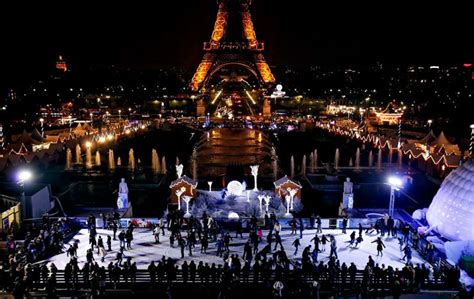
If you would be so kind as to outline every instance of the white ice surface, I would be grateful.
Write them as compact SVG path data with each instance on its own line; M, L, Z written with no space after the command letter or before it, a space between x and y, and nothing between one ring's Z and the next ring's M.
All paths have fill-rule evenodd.
M163 255L178 260L176 264L180 264L186 260L200 262L222 264L224 260L216 255L215 242L210 242L206 255L200 253L200 245L196 245L192 257L188 256L188 250L185 251L185 258L181 259L180 249L175 241L175 247L171 248L169 244L169 234L167 230L165 236L160 236L161 244L155 244L151 229L135 229L132 249L124 252L126 257L131 256L139 269L146 269L150 262L160 260ZM349 237L352 230L347 230L347 234L342 234L340 230L334 230L324 229L323 234L333 234L337 239L338 255L341 265L344 261L348 266L353 261L359 269L364 268L370 254L376 263L400 269L404 266L403 254L399 249L398 240L392 237L383 237L383 241L386 246L383 257L377 257L376 243L370 243L376 239L375 234L371 235L363 234L364 241L360 244L358 249L347 248ZM291 231L287 229L281 233L285 249L290 259L301 260L301 254L305 246L314 244L310 241L314 236L315 230L305 229L297 257L293 255L295 249L291 244L300 235L290 235ZM86 260L86 250L90 248L87 229L82 229L64 248L68 248L75 240L79 240L78 259L81 268ZM112 241L112 251L107 254L103 264L95 248L94 257L100 266L106 266L115 259L119 246L118 238L117 241ZM248 234L244 233L244 239L232 238L230 249L232 254L238 254L242 257L243 250ZM53 262L59 269L63 269L69 260L65 252L51 258L47 261ZM325 251L319 254L318 261L327 262L330 250L328 242ZM97 229L98 235L102 236L106 248L106 235L112 235L112 231ZM414 249L412 263L426 263ZM265 246L266 241L262 240L259 246L259 250ZM235 233L230 233L233 238ZM266 237L267 231L263 231Z

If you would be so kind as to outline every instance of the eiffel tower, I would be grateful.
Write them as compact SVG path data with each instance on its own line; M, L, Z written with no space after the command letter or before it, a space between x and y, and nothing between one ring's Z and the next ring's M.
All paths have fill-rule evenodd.
M203 44L204 56L195 73L190 84L191 90L195 92L207 93L209 88L209 82L221 69L232 66L236 66L246 69L258 82L260 89L268 88L275 83L275 79L270 68L264 58L264 43L258 41L255 33L250 11L251 0L218 0L218 10L213 32L210 41ZM201 114L198 106L198 115Z

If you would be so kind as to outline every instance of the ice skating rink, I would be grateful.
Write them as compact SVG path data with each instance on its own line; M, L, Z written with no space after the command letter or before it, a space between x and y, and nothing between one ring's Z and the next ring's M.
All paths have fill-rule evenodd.
M138 229L134 230L132 249L124 251L124 260L128 257L132 257L132 262L136 262L138 269L146 269L151 261L158 261L164 256L174 258L179 266L185 261L191 261L209 263L223 264L223 259L217 256L215 242L210 242L206 255L200 253L201 246L197 244L191 256L186 248L185 257L181 260L181 252L176 241L173 249L169 243L169 234L167 230L165 236L160 236L160 244L155 244L151 229ZM347 247L350 234L353 230L348 229L346 234L342 234L341 229L335 230L325 229L322 233L334 235L337 241L337 251L340 264L344 262L349 266L353 261L359 270L365 267L370 254L376 263L400 269L405 265L401 259L404 254L400 251L398 241L395 237L383 237L382 239L386 247L383 252L383 257L377 257L376 243L370 243L378 238L374 233L370 235L363 234L364 241L355 249ZM305 229L301 241L301 245L296 256L294 254L294 248L291 244L300 234L292 235L290 230L281 231L283 245L289 258L294 261L301 261L301 255L305 246L314 244L310 240L314 237L316 229ZM75 240L79 240L78 261L81 267L86 262L86 250L90 247L87 229L81 229L64 248L68 248ZM116 241L112 241L112 251L108 252L103 264L96 248L94 252L94 258L100 266L106 266L115 260L119 247L118 237ZM242 238L235 238L235 232L231 232L232 239L230 247L230 254L237 254L242 257L244 245L249 234L244 233ZM49 259L48 262L53 262L60 270L64 268L69 259L65 252ZM328 262L330 250L329 241L326 245L326 251L319 254L318 261ZM113 235L111 230L97 229L98 236L102 236L106 248L107 235ZM414 249L413 250L412 264L426 263ZM264 237L259 246L260 251L266 244L266 236L268 231L264 230Z

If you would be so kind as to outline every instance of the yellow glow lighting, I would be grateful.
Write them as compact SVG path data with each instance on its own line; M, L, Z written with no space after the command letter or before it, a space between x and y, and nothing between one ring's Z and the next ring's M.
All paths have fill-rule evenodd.
M215 103L220 96L222 92L222 90L220 90L215 97L211 103L211 104L215 104Z
M249 92L247 90L245 91L247 95L253 104L254 106L256 103Z

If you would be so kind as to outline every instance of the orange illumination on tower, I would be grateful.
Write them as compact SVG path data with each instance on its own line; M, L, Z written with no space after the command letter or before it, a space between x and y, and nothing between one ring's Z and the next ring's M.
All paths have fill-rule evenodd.
M59 58L57 62L56 63L56 69L60 70L64 72L67 72L68 70L66 62L64 61L62 55L59 55Z
M211 42L216 43L217 43L221 40L224 35L226 28L227 23L228 13L220 9L217 15L216 21L215 23L213 32L211 38Z
M271 83L275 82L275 78L271 71L270 67L269 66L266 62L256 62L256 65L259 72L261 76L263 81L266 83Z
M198 90L201 84L205 79L212 65L212 62L208 62L204 61L199 64L199 65L192 79L191 85L191 89L194 91Z
M256 35L250 13L248 12L242 12L242 21L245 38L247 39L250 48L256 48L258 44L257 40Z

